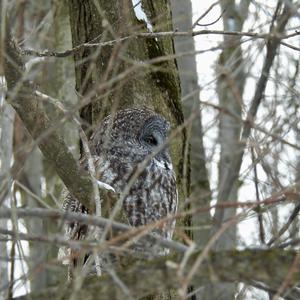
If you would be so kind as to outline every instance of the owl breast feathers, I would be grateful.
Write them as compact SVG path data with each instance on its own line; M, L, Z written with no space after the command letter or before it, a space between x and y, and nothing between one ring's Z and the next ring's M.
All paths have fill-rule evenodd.
M97 179L110 185L120 194L127 188L122 207L124 217L133 226L147 225L167 216L175 214L178 200L175 176L169 153L165 144L170 124L161 116L147 109L125 109L117 112L113 115L108 115L95 130L90 140L89 147L94 160ZM83 239L89 228L71 222L67 227L67 234L69 239ZM175 223L174 219L171 219L153 231L167 239L172 239ZM73 197L68 194L63 205L62 209L85 213L89 212Z

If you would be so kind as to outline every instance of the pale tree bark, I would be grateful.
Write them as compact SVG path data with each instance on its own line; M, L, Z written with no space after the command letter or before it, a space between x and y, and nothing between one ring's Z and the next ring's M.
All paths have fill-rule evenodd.
M220 106L225 108L232 114L241 119L242 115L244 86L247 75L245 72L245 62L243 56L240 37L228 37L224 36L224 40L223 44L224 48L219 58L217 69L218 73L217 89ZM237 121L237 119L226 113L221 113L219 121L219 140L221 148L220 151L219 174L219 191L226 177L229 167L235 159L237 154L235 150L239 148L238 146L242 123ZM243 25L247 17L250 1L240 1L245 3L243 7L243 11L241 11L235 1L229 0L220 1L222 11L224 11L223 20L224 30L242 31ZM236 243L236 228L231 228L222 237L218 242L218 248L223 249L229 249L234 247ZM235 215L236 211L228 209L229 210L217 210L215 216L215 222L221 223L225 220L230 218ZM218 198L218 202L229 201L237 201L238 182L234 182L229 195L226 199L220 192Z
M190 144L190 173L191 189L189 197L192 208L196 209L202 206L209 205L211 199L208 175L205 163L206 162L203 141L203 136L201 110L199 99L199 87L198 83L196 59L195 55L187 55L179 56L182 54L195 51L195 46L193 36L180 37L174 37L175 52L178 56L176 60L177 62L180 79L182 103L185 119L189 119L191 115L196 113L196 117L193 120L187 127L187 142L185 155L188 155L188 148ZM192 8L191 1L186 1L172 0L171 4L173 25L174 29L187 32L192 30ZM210 213L197 214L192 217L191 232L193 239L201 248L205 246L210 236L210 226L211 220Z
M74 61L72 56L56 60L48 64L51 69L51 73L48 80L43 82L42 91L46 90L51 97L58 99L67 110L73 110L77 103L77 96L75 92L75 82ZM69 9L67 2L59 0L52 3L51 8L53 16L53 25L52 29L53 39L53 47L58 51L63 51L72 48L71 30L70 26ZM43 176L45 177L46 187L45 196L43 199L48 205L52 206L61 207L64 193L64 186L61 180L57 174L50 161L44 160L44 171ZM61 129L65 138L65 143L75 159L79 159L79 144L78 131L72 118L65 122ZM65 271L60 274L59 269L52 270L48 267L47 274L47 286L50 286L58 282L58 277L65 281ZM46 222L44 231L51 235L62 230L56 222ZM57 245L49 245L47 249L47 261L55 261L57 257ZM75 110L73 115L76 115Z
M71 57L61 60L57 60L54 62L42 60L31 64L35 76L34 80L39 82L39 89L46 92L51 96L62 101L63 105L68 109L72 109L76 105L75 82L73 59ZM41 154L36 147L26 160L24 172L25 181L24 184L39 198L43 197L42 201L51 206L60 206L59 202L63 200L61 196L63 188L63 184L49 161L43 160ZM57 247L54 245L43 246L38 243L30 242L30 261L29 270L36 270L38 265L39 272L34 272L35 276L31 276L31 290L33 292L57 282L59 275L57 270L54 271L50 268L46 266L45 262L55 260L57 256ZM46 27L44 31L40 33L42 37L47 35L52 38L55 49L61 51L72 47L68 6L65 1L55 1L51 7L53 27L51 31ZM64 141L75 158L79 160L79 145L77 129L72 119L65 122L62 131L65 137ZM55 222L46 223L41 220L28 220L27 225L29 232L38 235L42 235L45 233L53 233L60 230ZM34 207L41 206L31 196L26 193L22 193L23 202L29 207ZM42 74L46 67L52 70L41 78L40 74ZM53 108L45 102L45 107L51 115ZM45 189L43 196L41 190L41 181L43 177ZM44 10L49 4L45 3ZM42 9L41 14L44 14ZM45 48L45 45L40 46Z
M247 74L245 74L245 62L243 56L241 45L241 37L230 37L224 36L223 45L224 48L219 57L217 68L217 90L219 103L220 107L224 107L232 114L238 118L242 118L243 97L244 86ZM218 202L233 201L237 201L238 193L238 181L233 182L230 194L225 199L220 188L226 179L229 168L232 163L236 158L242 123L237 121L237 119L226 113L221 113L219 119L219 130L220 158L218 168L219 173L218 178ZM224 13L222 18L225 31L242 31L243 25L247 17L250 1L246 0L242 0L239 6L234 0L222 0L220 3L221 9ZM234 299L235 289L235 285L229 284L224 285L214 285L210 288L206 289L204 299L208 297L212 300L230 299ZM219 250L236 248L236 226L231 226L220 238L215 245L215 249ZM232 218L236 212L236 208L231 209L217 210L214 217L215 222L220 225L225 220Z
M74 61L71 56L60 60L56 60L54 63L54 73L51 82L51 86L54 97L62 101L64 106L74 108L77 104L77 96L75 92L75 78ZM54 40L54 46L57 51L63 51L72 48L72 40L70 23L69 8L67 0L55 1L53 7L52 6L53 12ZM79 159L79 142L78 131L73 122L66 122L63 128L66 138L66 142L74 156Z
M14 112L11 106L4 102L4 82L3 77L0 81L1 86L0 89L0 192L0 207L4 208L10 201L10 193L12 181L10 169L12 160L13 132ZM0 241L0 300L7 299L8 285L9 282L8 277L8 258L9 260L7 244L5 241ZM0 219L0 228L7 228L7 220Z
M58 99L66 110L74 110L74 115L78 114L74 108L77 103L77 96L75 92L75 81L74 62L72 56L48 62L43 62L44 69L48 67L51 71L48 76L48 80L44 80L40 88L53 98ZM72 48L71 30L70 25L69 9L67 1L53 1L51 6L52 14L52 28L51 32L52 42L51 47L53 47L58 51L63 51ZM46 188L45 195L43 199L48 205L60 208L65 194L63 184L51 162L44 160L44 171L43 175L45 178ZM75 159L79 160L79 139L77 127L71 118L62 123L61 128L69 149ZM48 268L47 273L47 285L50 286L66 278L66 270L58 268L54 269ZM51 234L61 231L61 226L56 222L46 222L44 232ZM55 261L57 257L57 245L48 245L47 250L47 261Z
M15 130L14 147L14 158L20 169L21 170L15 179L23 185L22 189L16 184L14 190L20 192L22 205L31 208L42 205L35 199L37 198L41 199L41 181L43 174L43 167L42 156L37 146L32 146L32 141L21 121L18 116L15 121L14 132ZM29 278L31 291L36 292L42 288L47 287L47 272L45 267L45 263L47 255L46 249L41 245L35 243L29 242L29 258L26 262L31 273L30 280ZM46 2L40 11L35 11L29 8L26 2L17 3L17 20L16 37L19 41L23 41L25 38L26 27L32 27L32 21L44 12L42 10L47 8ZM42 235L45 233L43 220L28 220L25 221L26 230L34 234ZM26 66L26 71L41 78L39 70L38 60L30 59ZM25 148L32 149L26 154Z
M297 83L299 79L299 67L300 69L299 56L297 60L296 58L294 61L295 69L295 71L292 77L290 86L291 96L291 103L294 107L294 113L297 121L299 118L299 107L297 99ZM291 235L292 239L296 239L299 238L299 234L300 222L299 217L298 215L295 219L294 223L292 224ZM293 127L296 143L300 148L300 127L299 122L295 122L295 123ZM299 152L296 158L295 183L300 181L300 156Z
M8 89L8 99L26 126L30 134L37 142L45 158L52 163L60 177L72 193L83 203L93 211L94 203L91 203L92 181L88 173L82 169L64 140L60 126L60 122L65 116L61 111L53 109L50 115L46 110L42 99L37 96L36 86L26 78L25 66L20 49L12 39L10 33L8 26L1 31L1 39L5 42L1 43L5 46L2 50L0 58L3 63L5 76ZM22 168L22 163L15 161L13 168L17 175ZM25 147L24 155L28 155L28 149ZM45 248L42 248L42 256L46 253ZM32 274L41 270L35 268ZM1 14L3 7L1 4Z
M23 205L30 208L40 206L35 197L37 197L41 199L42 194L41 191L41 180L43 172L43 167L41 154L38 148L34 147L30 154L26 157L25 165L22 173L22 184L32 193L21 191ZM43 288L47 287L47 278L45 266L46 256L46 251L45 247L36 243L29 242L29 253L28 268L35 274L30 277L30 287L33 292L36 292ZM29 219L25 222L27 231L33 234L39 235L43 235L45 233L43 220L37 220ZM31 193L36 196L32 197Z
M239 150L235 159L232 164L230 164L226 173L226 178L221 183L219 189L219 194L223 196L223 199L228 198L234 183L238 178L242 162L244 156L246 143L250 135L252 127L252 123L256 117L258 109L262 101L273 63L280 45L280 39L275 37L268 40L266 47L267 51L261 71L261 74L257 82L253 97L251 101L249 111L248 109L246 119L243 124L240 140L238 144ZM292 10L289 2L282 8L282 2L279 2L273 18L276 19L276 26L273 21L269 29L279 34L282 34L292 14ZM224 214L220 213L221 217Z
M203 143L203 136L201 112L199 97L200 90L198 83L196 55L180 56L182 54L195 51L194 37L190 36L180 38L176 37L174 39L175 51L178 56L176 60L177 62L180 79L182 103L185 119L189 119L192 113L197 115L187 127L187 142L185 155L188 155L188 150L190 146L190 160L188 168L190 168L190 179L191 185L189 197L190 201L190 208L196 209L202 206L206 206L210 204L211 196L208 175L205 163L206 163L205 154ZM191 220L189 233L193 240L200 248L204 248L210 237L211 225L211 217L209 211L199 214L194 214ZM192 30L192 6L191 1L187 1L171 0L173 28L177 30L187 32ZM196 281L194 289L200 286ZM201 299L199 291L196 298Z
M64 141L64 138L58 125L62 125L61 121L66 116L59 110L54 111L51 116L46 112L40 96L36 94L35 86L24 77L24 65L20 50L7 32L4 38L5 51L4 62L5 77L7 82L8 90L12 95L14 99L9 99L12 105L22 120L32 137L37 140L40 149L47 160L52 161L56 171L67 187L72 193L78 199L93 211L94 209L94 204L91 200L92 188L92 180L87 172L81 168L77 160L75 160L69 148Z
M5 209L10 201L12 180L11 173L11 167L13 148L13 126L15 113L10 105L4 102L6 94L4 74L3 61L4 43L0 33L0 207ZM8 246L5 240L5 235L0 235L0 300L4 300L8 298L9 294L8 261L9 263L9 251ZM0 15L6 13L7 7L7 3L2 3L0 6ZM0 228L7 228L7 220L1 219L0 222ZM0 24L0 30L5 29L5 23L1 19Z

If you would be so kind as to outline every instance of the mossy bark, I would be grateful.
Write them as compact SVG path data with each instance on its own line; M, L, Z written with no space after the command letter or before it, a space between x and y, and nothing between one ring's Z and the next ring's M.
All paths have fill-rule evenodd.
M95 94L90 104L82 109L81 116L93 126L114 110L131 107L147 107L165 116L171 123L173 130L183 123L183 115L180 100L180 86L176 63L173 59L154 65L144 63L154 58L166 56L174 54L173 41L169 36L161 38L136 38L127 40L123 42L116 42L110 46L86 48L75 54L76 70L76 86L79 93L83 95L89 95L93 90ZM69 0L73 47L88 42L98 43L117 39L138 32L146 32L147 28L145 23L136 18L132 2L128 0L120 1L111 1L97 0L79 1ZM151 23L154 32L162 30L172 30L171 17L169 4L165 1L143 1L142 6ZM184 199L184 193L187 189L183 174L183 155L185 140L185 130L177 134L172 142L171 149L172 156L176 171L180 198ZM104 84L127 72L126 76L103 89Z
M172 130L183 124L183 115L181 104L180 84L175 60L171 59L151 65L151 60L160 57L166 57L174 54L173 41L171 37L155 38L137 38L121 41L117 39L139 32L147 32L149 24L137 19L132 2L128 0L119 1L93 0L81 1L69 0L70 16L73 41L73 47L85 43L98 43L117 40L114 44L100 47L86 48L75 54L76 70L76 87L79 93L85 96L93 95L91 103L82 109L81 116L93 127L107 115L117 110L132 107L147 107L162 115L170 121ZM170 7L168 1L142 1L141 6L151 24L153 32L166 31L171 31L172 27ZM184 152L186 139L185 134L185 128L173 138L170 148L172 159L176 171L179 196L181 201L186 197L189 183L184 175ZM170 298L169 295L159 295L160 299ZM114 84L107 84L113 80Z

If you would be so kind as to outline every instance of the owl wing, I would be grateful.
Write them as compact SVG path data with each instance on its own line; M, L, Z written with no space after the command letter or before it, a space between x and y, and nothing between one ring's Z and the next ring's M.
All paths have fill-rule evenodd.
M66 221L64 225L64 236L66 240L82 240L86 237L88 230L88 226L74 221ZM64 199L62 206L62 210L66 212L72 212L85 214L89 214L88 209L83 205L74 197L68 192L63 191ZM76 259L79 255L79 251L75 251L66 246L64 246L59 248L58 255L58 259L65 265L76 265ZM84 156L80 161L81 166L87 170L87 161Z
M64 237L68 240L84 240L88 231L88 226L84 224L80 224L74 221L67 221L64 225ZM62 206L62 210L68 212L73 212L85 214L89 213L87 209L75 198L69 193L68 193L64 201ZM69 265L71 264L76 265L76 259L79 255L78 251L71 250L68 246L60 247L58 254L58 259L65 265Z

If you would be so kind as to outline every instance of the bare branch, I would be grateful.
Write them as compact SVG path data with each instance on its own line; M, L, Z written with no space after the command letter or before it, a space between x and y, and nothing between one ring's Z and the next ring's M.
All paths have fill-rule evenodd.
M183 32L175 31L166 32L146 33L134 33L128 36L105 42L99 43L85 43L64 51L52 51L50 50L38 51L34 49L22 49L21 54L29 56L46 57L55 57L59 58L66 57L78 52L85 48L110 46L130 39L138 38L148 38L171 37L183 37L187 36L210 35L224 35L245 37L249 37L257 39L264 39L266 40L276 38L280 40L287 39L300 35L300 31L296 31L293 33L288 35L272 33L263 33L247 32L233 31L211 30L201 30L197 31L187 31ZM296 46L294 50L298 50Z
M219 1L214 2L211 6L210 4L210 7L198 18L197 19L194 23L192 27L193 28L195 28L198 24L199 26L199 21L203 19L215 6L219 4Z

